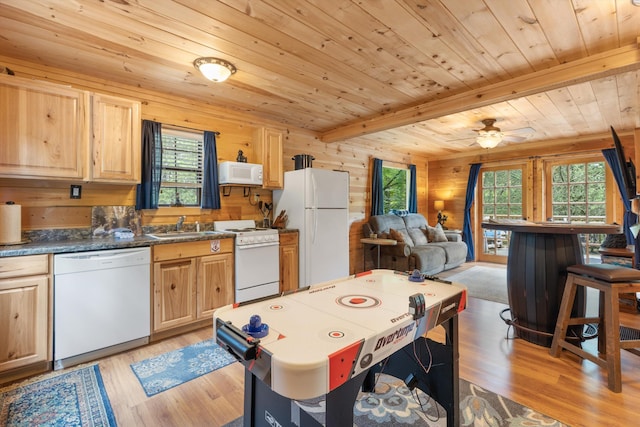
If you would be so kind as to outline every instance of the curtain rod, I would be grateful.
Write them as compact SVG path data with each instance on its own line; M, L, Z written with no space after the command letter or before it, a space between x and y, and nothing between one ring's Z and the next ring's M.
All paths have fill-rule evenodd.
M205 130L190 128L182 126L170 124L163 124L163 126L165 126L170 129L176 129L174 130L189 132L200 131L204 132ZM212 131L216 136L217 136L221 135L219 131Z
M602 149L613 148L614 147L605 147L601 149L593 149L587 150L571 153L558 153L546 155L533 155L507 158L496 160L479 160L472 163L468 163L468 165L472 165L476 163L500 163L502 162L507 163L511 161L541 160L548 160L560 158L573 157L587 157L597 155L599 154L602 155Z
M379 157L374 156L370 156L369 158L370 160L376 158L382 160L383 162L387 162L391 163L407 165L407 166L411 164L411 163L395 161L381 158Z

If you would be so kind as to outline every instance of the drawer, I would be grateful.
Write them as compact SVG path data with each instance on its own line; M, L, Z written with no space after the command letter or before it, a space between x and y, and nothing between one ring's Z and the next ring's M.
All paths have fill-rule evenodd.
M289 233L281 233L279 236L279 241L280 245L297 245L298 243L298 233L296 232L291 232Z
M153 245L153 262L168 260L190 258L200 256L222 253L232 253L234 244L231 238L218 239L199 241L162 244Z
M49 262L47 253L40 255L21 256L13 257L6 257L0 258L0 279L2 279L43 274L48 274L49 270Z

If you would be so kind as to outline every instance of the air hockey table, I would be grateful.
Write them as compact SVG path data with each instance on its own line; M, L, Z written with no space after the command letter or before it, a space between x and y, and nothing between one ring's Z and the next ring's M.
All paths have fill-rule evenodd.
M342 279L322 283L281 295L221 307L214 312L214 335L217 342L245 365L244 426L316 426L323 425L301 408L298 402L324 395L326 408L324 424L328 426L353 426L353 407L360 390L369 391L373 389L375 372L381 372L408 381L440 403L447 411L447 426L459 426L458 327L458 313L466 307L467 292L463 286L428 276L422 281L414 275L388 270L373 270ZM426 332L439 325L445 327L446 339L441 343L425 337Z

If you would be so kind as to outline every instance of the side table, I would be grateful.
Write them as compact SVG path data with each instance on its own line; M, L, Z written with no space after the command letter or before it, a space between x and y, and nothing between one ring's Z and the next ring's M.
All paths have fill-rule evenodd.
M360 240L363 245L363 249L368 245L373 245L377 247L377 264L376 266L379 270L380 266L380 246L393 246L397 245L397 241L392 239L374 238L363 238ZM363 270L366 269L366 258L363 250Z

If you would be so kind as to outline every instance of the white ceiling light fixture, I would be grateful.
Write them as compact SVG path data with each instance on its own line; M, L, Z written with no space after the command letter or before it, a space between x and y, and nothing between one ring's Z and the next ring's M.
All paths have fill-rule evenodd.
M197 59L193 63L195 68L201 72L205 78L215 82L222 82L226 80L237 71L236 67L228 61L222 59L210 57L202 57Z
M478 134L476 138L476 142L483 148L487 149L496 147L503 139L503 134L499 128L492 125L497 121L494 119L485 119L481 121L485 126L484 128L477 130Z

